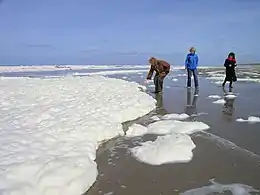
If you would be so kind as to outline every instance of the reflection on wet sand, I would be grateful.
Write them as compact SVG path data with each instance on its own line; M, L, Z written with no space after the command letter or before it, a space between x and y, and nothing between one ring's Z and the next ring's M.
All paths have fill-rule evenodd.
M163 95L161 94L156 94L155 96L156 102L157 100L156 107L156 113L162 115L168 114L167 113L167 112L165 108L164 109L163 99Z
M187 101L185 111L186 114L190 115L190 116L195 114L196 116L197 112L197 106L196 106L198 98L199 92L199 90L197 89L195 89L193 94L193 98L191 98L192 96L192 89L188 88L187 91Z
M223 87L224 98L225 102L223 106L223 112L225 115L232 116L234 111L234 104L235 98L230 99L225 96L229 94L232 93L232 88L229 88L229 92L226 92L228 91L224 88Z

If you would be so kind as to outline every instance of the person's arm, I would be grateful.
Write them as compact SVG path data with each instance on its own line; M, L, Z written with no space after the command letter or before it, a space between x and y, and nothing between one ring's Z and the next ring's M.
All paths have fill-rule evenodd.
M235 60L233 61L232 61L231 65L234 67L238 66L236 64L236 60Z
M187 69L188 65L188 61L189 55L187 55L185 61L185 69Z
M170 64L166 62L165 63L165 67L164 65L165 70L164 68L166 74L168 74L170 71Z
M197 68L199 61L198 55L196 55L196 68Z
M226 68L229 67L229 63L230 64L228 59L226 59L224 63L224 65Z
M154 71L154 68L151 64L150 69L147 76L147 80L150 80L152 76Z

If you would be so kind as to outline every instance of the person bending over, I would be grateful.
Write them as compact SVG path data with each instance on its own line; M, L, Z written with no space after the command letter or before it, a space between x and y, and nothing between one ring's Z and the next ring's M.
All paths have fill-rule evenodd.
M151 64L150 69L147 76L147 80L151 80L151 78L154 72L156 72L155 76L154 77L154 81L155 89L154 93L158 93L162 92L163 88L163 83L164 79L166 76L170 71L170 64L167 62L163 60L159 60L154 57L151 57L149 60L150 66Z
M194 81L195 88L197 88L199 87L198 78L197 65L198 67L198 55L196 53L196 49L193 47L191 47L189 51L191 52L188 54L187 54L185 62L185 68L187 71L188 76L187 83L187 87L190 88L191 86L191 77L193 73Z
M224 88L227 81L231 82L229 83L229 87L232 88L232 84L234 80L234 83L237 79L235 71L235 67L237 66L236 64L236 60L235 55L232 51L231 53L229 53L228 57L225 61L224 65L226 68L226 76L223 82L222 86L223 86Z

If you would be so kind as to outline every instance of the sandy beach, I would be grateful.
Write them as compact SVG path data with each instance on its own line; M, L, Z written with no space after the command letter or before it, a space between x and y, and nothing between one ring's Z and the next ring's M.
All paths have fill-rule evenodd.
M133 156L132 149L141 145L145 142L154 142L160 135L146 133L139 136L128 137L121 134L110 135L111 140L102 144L97 151L96 160L98 173L97 178L93 185L84 195L130 195L134 194L165 195L179 194L188 195L227 194L240 195L259 194L260 184L260 123L258 119L260 115L259 92L260 76L260 69L248 68L242 68L237 70L238 79L231 93L227 87L223 91L221 84L224 74L223 68L201 68L200 73L200 88L198 92L193 89L185 89L186 77L185 70L176 68L169 75L165 81L163 95L152 95L154 84L144 84L147 68L138 67L138 68L111 69L103 68L72 70L65 75L73 76L77 79L89 76L103 76L111 78L116 78L137 83L146 87L145 92L157 100L156 109L142 107L144 113L149 113L134 120L122 123L125 133L134 124L139 124L146 127L156 122L155 120L163 121L163 116L170 114L185 114L189 117L180 118L179 121L196 122L201 122L209 126L209 129L188 134L196 146L192 151L191 159L186 162L168 162L158 165L154 165L143 162ZM50 80L64 75L64 70L42 72L41 70L15 73L2 71L1 80L8 80L10 76L38 77ZM164 157L175 155L169 147L167 153L163 154ZM158 150L157 156L161 155L162 150ZM132 107L140 107L139 104Z

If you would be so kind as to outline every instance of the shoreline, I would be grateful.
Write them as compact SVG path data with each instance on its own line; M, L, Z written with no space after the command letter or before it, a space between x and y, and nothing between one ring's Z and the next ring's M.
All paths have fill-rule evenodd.
M0 73L13 72L25 72L42 71L71 70L71 71L76 70L81 70L100 69L142 69L144 68L149 69L150 65L63 65L59 66L55 65L31 65L27 66L21 65L9 65L11 66L4 65L0 65ZM198 69L202 69L221 68L221 66L202 66L198 67ZM176 66L172 65L170 70L184 70L184 66Z

